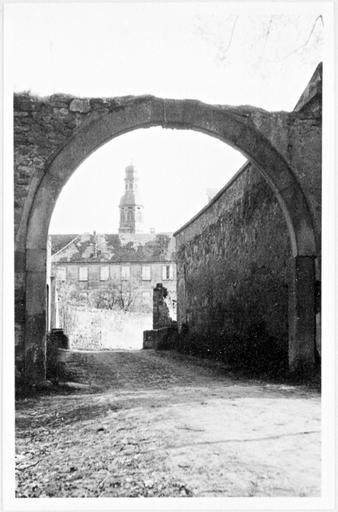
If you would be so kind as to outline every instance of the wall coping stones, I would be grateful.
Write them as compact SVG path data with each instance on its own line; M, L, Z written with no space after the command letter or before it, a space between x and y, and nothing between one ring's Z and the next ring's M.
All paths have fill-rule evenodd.
M174 238L175 237L184 230L192 224L202 215L208 210L213 207L213 206L220 198L247 169L252 165L248 160L242 166L228 182L219 191L209 202L207 205L206 205L196 214L179 229L173 233Z
M91 109L90 103L89 99L73 99L70 104L69 109L73 112L88 113Z

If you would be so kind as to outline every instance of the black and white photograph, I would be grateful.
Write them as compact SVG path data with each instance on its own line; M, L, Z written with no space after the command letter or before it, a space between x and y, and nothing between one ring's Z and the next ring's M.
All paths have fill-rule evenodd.
M334 356L334 2L158 1L59 2L3 2L3 241L3 510L334 510Z

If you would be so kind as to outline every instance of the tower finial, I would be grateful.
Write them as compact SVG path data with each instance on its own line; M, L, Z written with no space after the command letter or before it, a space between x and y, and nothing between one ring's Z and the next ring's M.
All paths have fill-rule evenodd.
M119 233L139 233L143 231L143 206L142 201L138 192L138 180L137 171L132 163L125 168L125 190L124 194L121 198L119 206L120 210L120 222Z

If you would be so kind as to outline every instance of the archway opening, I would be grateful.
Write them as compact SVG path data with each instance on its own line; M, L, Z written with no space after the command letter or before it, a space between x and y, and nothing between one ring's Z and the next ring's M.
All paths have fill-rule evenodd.
M54 295L50 303L52 311L46 313L52 320L47 330L62 328L69 339L69 345L72 350L92 350L141 349L143 345L143 332L153 328L153 290L160 282L168 292L165 302L170 320L177 321L176 261L174 232L184 225L217 194L246 161L239 152L215 139L193 131L164 130L158 127L136 130L107 143L85 160L74 173L62 190L55 206L49 229L51 271L46 278L54 281ZM132 161L137 182L137 198L132 190L135 183L126 177ZM130 198L131 190L133 194L131 205L121 206L121 198ZM138 223L133 225L134 215Z
M289 361L291 366L306 363L312 363L314 357L313 334L313 306L312 302L313 280L313 259L316 253L311 217L302 191L290 168L284 159L250 118L250 114L231 108L210 106L191 100L163 100L151 97L142 97L129 100L111 112L93 120L82 127L53 158L42 176L31 204L26 239L26 296L28 300L34 286L35 296L33 301L26 300L25 351L26 374L33 380L44 378L45 368L37 363L44 362L45 310L45 274L46 246L49 222L57 198L64 184L78 166L97 148L113 138L138 128L161 126L165 128L190 129L210 135L236 148L245 155L269 184L282 209L288 229L292 254L294 259L292 269L292 293L289 298ZM309 307L299 309L299 302L304 295L309 297Z

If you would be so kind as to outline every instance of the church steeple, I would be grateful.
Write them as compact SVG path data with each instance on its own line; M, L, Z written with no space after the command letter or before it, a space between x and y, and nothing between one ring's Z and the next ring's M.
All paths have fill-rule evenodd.
M128 165L125 170L125 192L121 198L119 206L120 210L120 220L119 233L141 233L143 230L143 204L138 192L138 179L137 172L133 165Z

